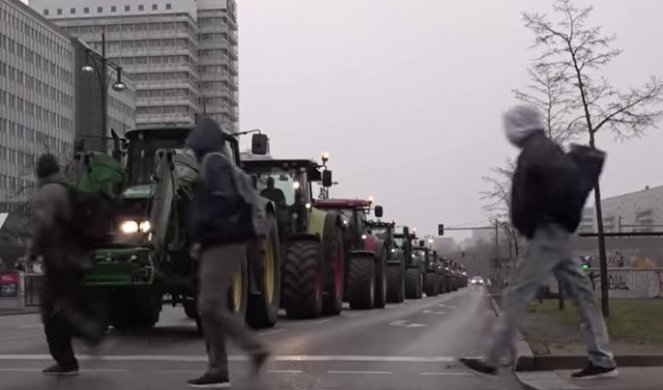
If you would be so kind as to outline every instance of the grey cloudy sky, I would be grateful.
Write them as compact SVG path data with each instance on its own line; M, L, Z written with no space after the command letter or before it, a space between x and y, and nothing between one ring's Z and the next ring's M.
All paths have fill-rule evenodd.
M500 114L514 102L511 90L527 84L526 66L533 53L527 50L533 39L520 20L520 11L550 11L551 1L498 0L239 0L241 125L245 129L260 127L271 135L273 155L281 157L316 157L323 149L332 152L331 166L340 185L332 190L335 196L360 197L374 195L389 217L418 228L420 233L434 233L438 221L450 225L487 222L480 193L486 186L482 179L493 168L517 152L503 138ZM591 21L602 24L607 32L617 33L617 44L625 53L612 64L606 74L617 87L638 85L654 74L663 75L663 53L659 50L663 27L660 23L663 2L656 0L578 1L580 5L592 3L596 8ZM654 129L646 139L616 142L606 133L598 137L599 146L610 152L603 181L606 197L663 183L659 170L663 163L663 133Z

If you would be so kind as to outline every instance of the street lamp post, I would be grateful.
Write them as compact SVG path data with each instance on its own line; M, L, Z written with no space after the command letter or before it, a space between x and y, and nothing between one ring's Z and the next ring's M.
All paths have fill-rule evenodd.
M86 54L87 58L86 63L80 70L85 73L94 73L97 75L100 88L100 99L102 115L101 122L101 138L105 148L105 141L107 136L108 126L108 102L109 88L119 92L126 90L127 86L122 80L122 67L108 60L106 56L106 45L105 32L102 30L101 39L101 55L90 49L86 49ZM116 72L116 81L110 86L110 79L107 73L109 67ZM101 62L101 66L97 65Z

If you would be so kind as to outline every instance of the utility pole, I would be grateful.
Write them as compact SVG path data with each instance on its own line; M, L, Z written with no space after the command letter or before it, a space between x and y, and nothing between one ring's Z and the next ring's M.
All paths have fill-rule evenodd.
M106 137L108 129L107 120L108 113L107 102L108 97L107 76L108 78L107 71L106 44L105 33L105 29L102 29L101 40L101 46L102 52L101 61L100 84L101 91L102 119L102 131L101 135ZM106 150L106 140L102 140L103 144L103 150Z

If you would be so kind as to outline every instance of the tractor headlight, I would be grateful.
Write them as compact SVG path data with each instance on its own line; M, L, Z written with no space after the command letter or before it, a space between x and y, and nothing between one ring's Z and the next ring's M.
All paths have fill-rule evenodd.
M306 203L305 206L306 209L311 209L311 203Z
M397 252L395 251L397 250L392 248L391 251L393 253Z
M151 228L151 223L148 221L140 221L140 222L133 220L129 220L121 223L120 228L121 233L129 235L130 234L135 234L139 232L146 233L150 232Z
M294 181L293 183L293 187L296 191L297 190L300 188L300 183L298 181Z
M367 239L367 235L365 234L364 233L361 237L363 241L364 240Z

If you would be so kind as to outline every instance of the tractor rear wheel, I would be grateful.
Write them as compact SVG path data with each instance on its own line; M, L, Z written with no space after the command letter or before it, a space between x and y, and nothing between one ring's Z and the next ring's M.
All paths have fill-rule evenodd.
M424 288L425 292L428 297L433 297L439 295L439 290L438 275L435 273L427 273L425 276L425 283Z
M320 316L322 309L324 270L322 248L320 243L311 240L293 241L288 246L285 262L283 282L283 305L289 318L314 318Z
M266 239L251 243L247 251L251 265L251 269L255 274L253 278L257 285L258 291L249 295L247 317L248 324L255 328L266 328L274 326L278 319L281 296L281 270L279 236L276 220L272 214L268 214L269 231Z
M196 319L198 316L197 299L185 299L182 303L183 308L186 315L188 319Z
M246 253L243 253L239 264L232 276L232 283L228 292L228 309L242 320L246 319L247 308L248 304L248 263Z
M376 274L375 297L375 308L383 308L386 306L387 298L387 287L386 264L386 260L384 254L378 257L376 267Z
M344 258L343 235L341 227L336 224L337 218L335 214L331 213L326 216L325 225L325 233L323 242L324 250L324 259L326 267L325 289L323 301L323 313L326 315L339 315L342 309L344 294L344 277L345 273L344 266Z
M357 309L362 310L374 308L375 302L376 270L376 261L373 256L359 255L355 255L350 258L348 277L348 299L351 309Z
M405 288L404 273L404 267L400 264L388 264L386 267L387 293L387 302L392 303L400 303L404 301Z
M420 299L422 296L422 274L420 268L416 267L417 268L407 268L405 271L405 295L407 299Z

